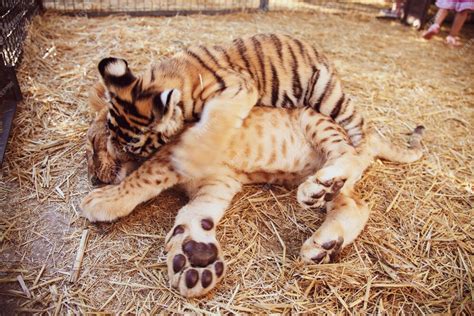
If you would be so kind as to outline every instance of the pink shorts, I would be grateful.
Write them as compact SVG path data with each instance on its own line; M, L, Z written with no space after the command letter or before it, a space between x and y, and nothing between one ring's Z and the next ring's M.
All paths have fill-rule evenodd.
M455 10L456 12L460 12L466 10L474 10L474 1L472 0L437 0L436 2L436 6L441 9Z

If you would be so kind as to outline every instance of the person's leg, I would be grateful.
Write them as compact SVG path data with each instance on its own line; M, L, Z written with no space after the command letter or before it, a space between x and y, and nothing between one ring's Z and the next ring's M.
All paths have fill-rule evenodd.
M457 37L464 24L466 20L468 15L468 11L464 9L464 11L456 13L456 15L450 31L450 33L446 39L447 44L455 46L457 46L461 45Z
M435 35L439 33L440 27L446 17L448 13L448 9L439 9L437 13L435 18L435 22L431 25L427 31L423 33L422 37L429 40Z
M449 10L447 9L439 9L436 15L434 24L438 24L436 25L441 26L447 16L449 12Z

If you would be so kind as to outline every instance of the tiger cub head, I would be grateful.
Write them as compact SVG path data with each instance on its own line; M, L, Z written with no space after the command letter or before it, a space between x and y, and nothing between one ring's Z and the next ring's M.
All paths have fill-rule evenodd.
M129 68L127 63L124 59L109 57L100 61L98 67L105 90L104 96L108 107L107 125L110 132L110 137L118 143L123 151L144 157L148 157L170 138L175 135L182 129L184 120L181 108L181 92L177 89L168 87L178 86L171 74L167 75L165 80L155 80L153 68L140 77L136 77Z
M129 174L138 167L142 159L131 154L122 151L119 145L110 137L110 133L107 127L107 102L105 99L105 87L101 84L97 84L91 91L89 97L89 101L92 111L95 112L96 116L88 130L86 144L86 155L89 180L93 185L112 184L118 184Z

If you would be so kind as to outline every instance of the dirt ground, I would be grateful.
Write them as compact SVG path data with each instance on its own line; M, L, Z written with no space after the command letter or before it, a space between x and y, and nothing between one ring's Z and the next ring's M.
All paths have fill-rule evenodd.
M422 40L418 32L394 22L380 21L368 15L340 15L323 13L274 12L263 14L243 14L162 18L110 17L106 18L64 17L50 14L34 18L18 75L25 98L18 111L0 181L0 312L81 313L96 311L141 313L171 312L222 313L397 313L470 313L473 309L472 278L473 244L474 96L474 28L468 25L463 32L464 48L450 50L439 36L429 42ZM252 186L241 192L219 226L218 233L229 267L227 276L214 291L201 299L184 299L168 286L163 241L177 211L187 200L178 192L172 190L139 207L130 216L112 224L91 224L77 215L79 202L91 188L87 182L84 148L85 133L91 120L86 99L89 86L99 78L95 66L103 56L116 55L125 57L134 70L140 71L149 63L189 45L225 43L236 37L260 32L284 32L312 42L327 54L337 67L347 90L369 120L389 137L403 142L404 134L419 123L427 127L424 143L425 158L408 166L378 161L368 170L358 185L358 193L368 201L372 211L367 227L354 244L346 248L337 264L305 265L297 258L301 243L322 223L323 211L303 211L296 203L295 192L276 187ZM77 283L70 282L69 278L84 228L89 230L89 238ZM18 275L24 280L25 290L19 285Z

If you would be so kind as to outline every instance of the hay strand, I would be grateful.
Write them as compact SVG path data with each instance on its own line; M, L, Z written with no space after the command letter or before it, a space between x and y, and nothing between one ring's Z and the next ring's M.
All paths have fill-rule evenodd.
M24 280L22 276L18 274L17 279L25 295L29 298L31 298L32 297L30 292L27 286L26 285Z
M89 234L89 230L85 229L82 233L81 238L74 263L73 266L70 277L70 282L74 283L77 282L79 275L80 269L82 264L83 258L87 245L88 238Z
M49 14L35 18L29 31L23 61L17 72L25 99L18 109L0 181L0 298L5 307L2 311L57 314L98 312L152 314L166 311L170 313L313 314L328 313L387 314L468 314L472 308L472 256L474 249L473 225L474 141L471 134L474 127L474 53L472 49L451 50L443 45L441 35L429 42L420 39L420 34L399 24L378 20L367 14L357 14L283 11L263 14L242 14L161 18L134 18L119 16L103 18L69 17ZM320 211L303 211L296 202L295 191L277 187L251 186L237 196L216 230L228 264L228 273L220 285L205 298L186 300L169 288L163 244L178 209L187 202L179 191L170 191L138 208L129 216L114 223L92 225L78 216L77 205L91 188L88 183L84 158L85 135L91 118L87 104L88 89L98 78L96 66L101 58L110 55L126 57L132 70L139 73L150 63L190 45L210 45L226 43L236 37L260 32L288 33L315 44L335 63L345 88L368 119L388 138L405 143L404 133L421 123L427 128L423 142L425 158L408 166L377 161L365 174L357 186L357 192L367 200L372 210L367 227L353 245L344 250L336 265L304 265L297 256L303 241L318 228L324 216ZM462 41L466 44L474 37L473 26L465 25ZM78 238L87 230L89 234L87 245L81 248ZM18 286L20 273L31 297ZM81 282L69 282L71 277Z

